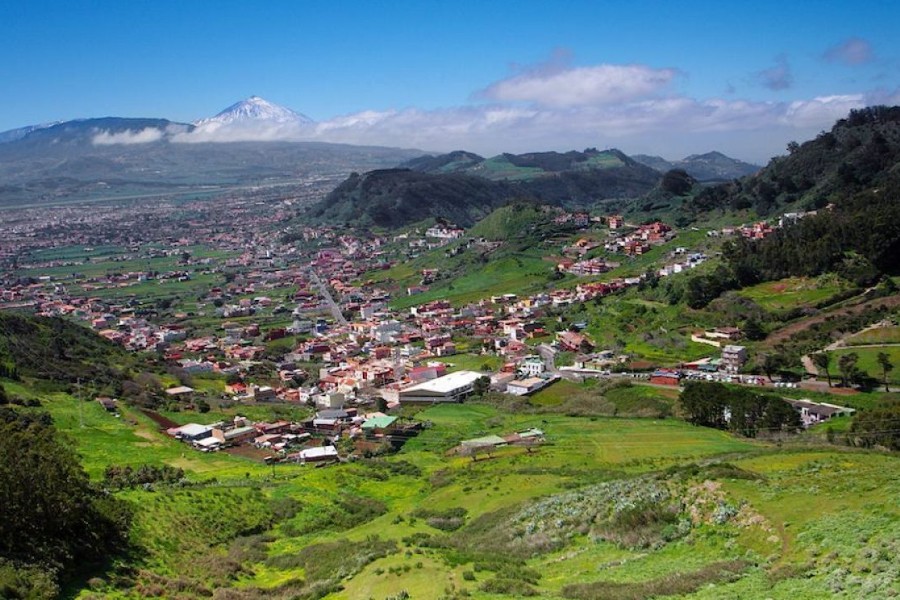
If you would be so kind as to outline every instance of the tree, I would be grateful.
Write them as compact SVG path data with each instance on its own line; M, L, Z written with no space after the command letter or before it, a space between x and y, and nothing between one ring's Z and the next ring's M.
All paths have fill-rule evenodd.
M688 421L694 424L728 430L747 437L754 437L761 431L797 431L801 425L799 415L790 404L781 399L757 394L746 388L730 388L720 383L713 383L689 381L680 396L679 401Z
M855 442L865 447L882 446L895 451L900 451L900 429L896 425L900 419L900 400L895 399L875 408L867 410L861 410L854 418L850 431L856 435Z
M883 376L883 383L885 387L885 392L889 392L888 381L888 373L893 370L894 366L890 359L890 356L885 352L879 352L877 355L877 361L882 370Z
M487 376L482 376L475 380L473 384L473 394L477 396L481 396L485 394L490 388L490 380Z
M15 515L0 519L0 565L5 561L24 573L33 566L55 577L76 566L80 567L103 559L124 546L131 513L124 503L93 488L70 445L61 440L62 434L55 430L48 414L21 414L7 408L0 408L0 495L4 515Z
M743 329L744 336L751 341L759 341L766 338L767 334L761 323L757 319L750 317L744 322Z
M662 178L660 184L660 188L664 191L677 196L682 196L690 192L697 181L682 169L672 169L665 173Z
M858 377L859 371L857 366L858 356L856 353L849 353L840 356L838 360L838 368L841 375L843 387L847 387Z
M764 355L761 365L763 371L771 382L773 380L772 375L783 367L785 361L782 355L775 353L771 353Z
M827 379L829 387L831 387L832 383L829 370L830 364L830 355L825 352L819 352L811 355L812 360L817 369L824 373Z

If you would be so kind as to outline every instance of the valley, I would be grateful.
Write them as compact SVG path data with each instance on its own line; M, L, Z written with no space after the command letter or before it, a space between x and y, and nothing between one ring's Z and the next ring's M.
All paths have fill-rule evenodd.
M835 156L821 157L822 135L745 178L714 186L687 175L657 173L616 151L512 154L486 159L469 152L409 159L384 151L322 163L309 179L160 198L69 197L0 211L0 419L6 451L47 479L48 500L60 481L42 460L70 460L71 484L96 517L91 530L46 531L23 490L30 472L4 462L0 476L19 519L5 521L0 550L0 592L12 598L406 599L411 598L889 598L899 593L898 428L898 214L896 109L877 109L839 121L830 136L847 142L843 164L857 165L853 180L838 177ZM44 534L61 536L68 554L37 545Z

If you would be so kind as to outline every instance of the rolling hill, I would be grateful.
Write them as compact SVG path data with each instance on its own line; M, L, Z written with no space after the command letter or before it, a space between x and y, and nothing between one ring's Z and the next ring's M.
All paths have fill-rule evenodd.
M734 159L716 151L712 151L704 154L692 155L677 161L669 161L659 156L641 155L632 155L633 159L662 173L675 169L682 169L700 182L722 182L754 174L760 170L760 166Z
M462 151L435 157L421 157L402 164L400 168L351 176L308 213L313 219L386 227L397 227L429 218L445 218L464 226L470 226L496 208L514 199L529 199L545 204L570 208L590 208L605 200L639 196L653 189L661 179L660 174L615 150L601 152L590 148L583 152L548 152L517 155L505 154L487 159Z
M801 144L793 143L789 145L789 155L773 158L765 168L755 175L704 190L685 206L696 214L719 210L752 210L761 217L792 209L809 210L824 207L830 203L838 203L856 193L876 188L900 177L900 107L878 106L852 111L846 119L839 120L830 131L821 133L814 139Z

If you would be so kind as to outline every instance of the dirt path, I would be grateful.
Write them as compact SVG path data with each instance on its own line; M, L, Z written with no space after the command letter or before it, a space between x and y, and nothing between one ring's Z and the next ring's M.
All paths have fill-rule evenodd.
M819 374L818 369L813 361L809 355L803 355L801 358L801 362L803 366L807 373L812 375L818 377Z
M179 424L172 420L154 411L146 409L140 409L141 412L159 425L161 429L165 430L167 429L179 427Z

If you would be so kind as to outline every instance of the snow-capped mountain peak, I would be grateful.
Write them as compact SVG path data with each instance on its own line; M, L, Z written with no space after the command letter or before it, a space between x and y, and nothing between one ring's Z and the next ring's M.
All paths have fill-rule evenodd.
M199 126L210 124L228 125L233 124L250 124L257 122L284 124L294 123L299 124L309 124L314 122L309 117L285 107L272 103L258 96L252 96L247 99L236 103L228 107L213 117L202 119L194 123Z

